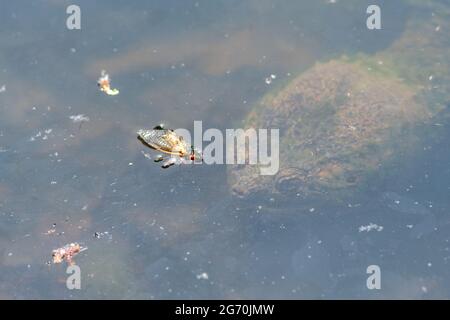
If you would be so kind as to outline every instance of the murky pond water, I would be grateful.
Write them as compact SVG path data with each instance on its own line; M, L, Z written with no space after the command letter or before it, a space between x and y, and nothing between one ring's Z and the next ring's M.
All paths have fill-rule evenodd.
M47 0L4 2L0 14L0 256L0 297L25 299L120 298L449 298L450 169L449 132L446 122L436 124L434 134L425 139L423 150L398 167L395 174L372 186L363 195L346 203L315 202L287 204L263 194L249 201L234 198L227 182L226 165L176 166L163 170L144 154L154 154L136 139L136 130L164 123L174 128L192 129L194 120L201 120L205 128L238 128L252 107L268 92L277 90L317 63L360 53L373 55L384 50L402 37L410 17L428 19L434 8L423 8L415 1L376 1L382 10L383 30L371 31L366 28L366 8L374 1L272 1L268 0L212 1L78 1L81 11L81 30L66 29L68 1ZM52 250L75 241L89 248L74 259L82 272L82 290L66 289L66 264L50 264ZM378 265L382 273L382 290L368 290L366 284L368 265ZM120 89L120 94L111 97L99 91L96 82L103 69L110 74L112 87ZM436 32L448 32L445 27L433 26ZM439 91L439 99L449 93Z

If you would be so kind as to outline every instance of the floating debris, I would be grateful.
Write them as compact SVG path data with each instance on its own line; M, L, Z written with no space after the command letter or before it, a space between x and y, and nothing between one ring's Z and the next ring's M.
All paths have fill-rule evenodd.
M198 278L196 279L203 280L207 280L209 279L209 275L205 272L204 272L200 274L199 273L196 277Z
M53 263L56 264L63 263L61 262L65 261L70 265L74 265L75 263L73 259L76 255L88 249L86 247L82 247L80 244L76 243L71 243L69 244L68 244L63 247L53 250L52 253Z
M113 240L112 234L111 234L107 231L103 231L105 232L95 232L93 236L97 239L105 239L109 242Z
M4 85L3 84L0 88L0 93L2 93L6 91L6 86Z
M398 193L388 191L382 195L382 199L389 208L397 212L408 214L417 215L421 215L426 216L430 214L430 210L423 205L416 201L408 197L397 194Z
M104 69L101 72L101 75L97 82L98 85L101 91L104 92L109 95L115 95L119 94L119 90L117 89L111 89L110 84L110 80L109 76Z
M59 236L64 234L64 232L63 231L59 232L57 232L56 225L56 223L53 223L51 228L44 233L42 234L45 235L54 235Z
M48 140L49 136L52 132L54 130L50 129L46 129L42 132L43 131L40 131L35 135L31 137L30 137L29 141L32 142L39 138L43 140Z
M74 123L79 123L86 122L90 121L89 117L88 117L83 114L79 114L77 115L73 115L69 117L73 122Z
M265 83L268 85L272 83L272 81L276 79L276 75L275 74L271 74L271 75L265 78Z
M360 231L358 232L369 232L373 230L380 232L383 230L383 226L380 226L376 224L372 223L368 224L370 225L362 226L360 226L358 230Z
M56 223L53 223L52 228L48 230L43 234L45 235L51 235L56 233Z
M172 129L165 129L163 125L159 125L150 130L138 130L138 139L145 145L153 149L164 153L170 155L170 158L163 162L162 168L167 168L175 164L181 164L194 163L194 161L203 159L201 155L193 146L189 148L183 137L179 135ZM165 160L162 155L158 155L153 161L158 162Z

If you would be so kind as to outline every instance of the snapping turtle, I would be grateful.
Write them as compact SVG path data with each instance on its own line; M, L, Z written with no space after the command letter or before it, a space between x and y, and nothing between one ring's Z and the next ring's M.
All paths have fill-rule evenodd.
M345 57L316 65L293 80L278 92L268 93L250 112L244 120L245 128L280 128L280 169L275 176L261 176L257 166L234 166L229 169L229 184L234 194L244 198L257 193L286 196L296 196L305 199L316 198L338 200L345 199L384 174L392 173L391 169L419 151L421 141L427 133L436 128L431 125L444 113L450 97L450 47L448 42L449 20L449 8L434 12L437 7L429 7L430 19L426 21L411 19L407 25L404 34L387 49L372 56L359 54L352 58Z

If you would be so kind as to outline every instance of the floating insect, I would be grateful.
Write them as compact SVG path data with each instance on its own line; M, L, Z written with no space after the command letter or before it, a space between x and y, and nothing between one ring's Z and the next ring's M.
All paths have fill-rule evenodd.
M153 149L171 156L166 160L162 155L158 155L154 160L156 162L164 161L162 168L167 168L175 164L180 164L193 163L194 161L202 159L201 155L193 146L189 147L183 137L179 135L172 129L165 129L163 125L159 125L150 130L140 130L137 132L139 140L145 145Z
M75 263L73 259L75 255L88 249L86 247L82 247L80 244L76 243L70 243L60 248L53 250L52 253L53 263L56 264L63 263L61 262L65 261L70 265L74 265Z
M111 89L110 84L110 80L109 76L104 69L101 72L101 75L97 82L97 84L102 92L104 92L109 95L115 95L119 94L119 90L117 89Z

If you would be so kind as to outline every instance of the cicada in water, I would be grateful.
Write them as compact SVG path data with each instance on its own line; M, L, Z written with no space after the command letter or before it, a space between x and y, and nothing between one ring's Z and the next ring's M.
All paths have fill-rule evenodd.
M175 164L179 164L192 163L202 159L201 154L191 145L189 147L185 140L172 129L165 129L163 125L159 125L150 130L140 130L137 132L139 140L145 145L153 149L168 155L168 160L161 155L158 155L154 161L157 162L164 161L162 167L163 168L167 168Z

